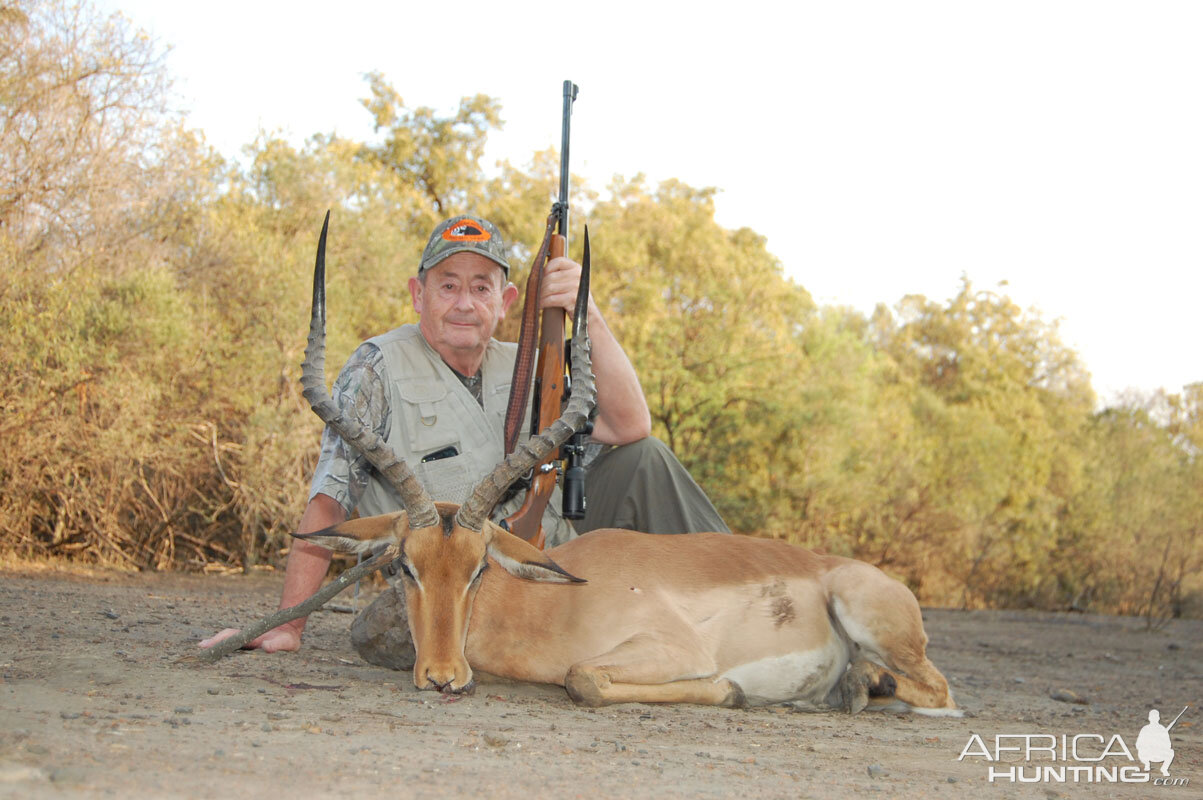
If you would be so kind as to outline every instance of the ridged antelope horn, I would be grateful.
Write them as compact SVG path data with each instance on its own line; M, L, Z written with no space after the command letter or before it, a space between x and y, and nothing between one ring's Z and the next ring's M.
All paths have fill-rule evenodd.
M471 495L457 512L456 523L471 530L480 531L493 508L513 482L543 460L583 427L596 402L596 390L591 363L591 348L587 332L590 265L590 252L588 231L586 226L580 283L574 313L571 359L571 396L562 416L517 448L475 487Z
M363 455L397 491L404 505L411 529L438 525L439 518L434 502L410 469L377 434L343 412L333 401L326 388L324 371L326 310L325 305L325 251L330 211L325 218L319 239L314 273L310 330L302 370L303 394L316 414L347 443Z

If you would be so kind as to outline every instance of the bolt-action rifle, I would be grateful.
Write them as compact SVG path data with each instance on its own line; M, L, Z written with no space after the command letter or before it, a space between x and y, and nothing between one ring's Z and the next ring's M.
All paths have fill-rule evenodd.
M515 448L521 423L526 411L526 399L531 382L531 366L539 292L544 264L549 259L565 255L567 250L569 177L569 143L572 106L580 89L570 81L564 81L559 197L549 216L547 232L528 279L518 353L505 425L505 443L507 456ZM530 484L523 506L503 522L510 531L542 548L545 538L540 522L558 479L557 462L567 455L570 460L565 482L564 515L571 520L584 517L583 469L580 464L584 438L578 435L546 461L534 467L529 479ZM531 413L531 433L538 433L544 420L553 420L559 417L567 386L564 352L565 330L565 311L554 308L542 311L538 335L538 356ZM551 235L553 222L557 233Z

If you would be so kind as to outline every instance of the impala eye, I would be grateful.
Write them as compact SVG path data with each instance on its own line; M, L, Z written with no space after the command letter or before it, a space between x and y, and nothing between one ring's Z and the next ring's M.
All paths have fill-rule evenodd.
M487 561L482 561L472 578L471 582L474 583L479 580L488 567Z

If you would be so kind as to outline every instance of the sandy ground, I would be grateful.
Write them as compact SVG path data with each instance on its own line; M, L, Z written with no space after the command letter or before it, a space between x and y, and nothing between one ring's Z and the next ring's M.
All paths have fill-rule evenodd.
M670 798L1027 797L1203 797L1203 621L1180 621L1151 634L1135 619L1025 612L925 611L932 659L950 679L966 717L944 720L891 713L798 713L785 707L733 710L688 706L623 705L595 710L576 708L560 688L485 679L474 696L451 700L413 688L409 674L368 666L349 644L350 613L323 612L313 616L300 654L238 653L211 667L179 662L200 639L229 624L247 624L273 609L279 593L279 575L227 576L0 571L0 797L333 797L666 797ZM1191 706L1170 735L1177 754L1170 773L1179 785L987 782L988 762L976 754L957 760L975 733L991 748L999 734L1120 735L1131 750L1152 707L1168 722L1185 705ZM1002 767L1048 765L1007 755ZM1083 703L1052 699L1059 692L1074 692ZM1133 765L1118 755L1105 763Z

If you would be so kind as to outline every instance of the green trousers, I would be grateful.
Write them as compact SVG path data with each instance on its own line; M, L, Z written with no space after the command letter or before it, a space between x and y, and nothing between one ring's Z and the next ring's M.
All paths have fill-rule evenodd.
M649 437L627 445L605 448L586 468L586 517L573 523L579 534L599 528L620 528L648 533L671 534L698 532L731 532L709 499L669 449L660 440Z
M711 502L665 444L651 437L626 445L604 448L586 467L585 485L586 517L573 523L578 535L599 528L619 528L657 534L675 534L697 532L731 532ZM404 593L391 586L355 619L351 628L352 644L363 659L374 664L400 670L413 669L415 654L405 610Z

